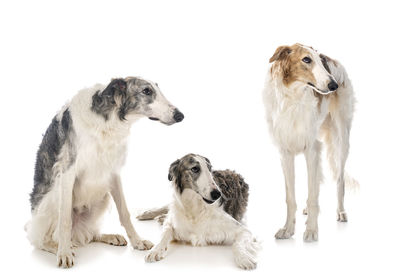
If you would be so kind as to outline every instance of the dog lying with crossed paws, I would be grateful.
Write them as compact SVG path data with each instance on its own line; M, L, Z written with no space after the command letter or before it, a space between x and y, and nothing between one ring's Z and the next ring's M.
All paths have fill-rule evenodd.
M189 243L194 246L204 246L210 244L219 244L232 245L236 264L242 269L256 269L256 255L259 248L259 244L248 229L241 222L247 206L248 198L248 187L241 175L229 170L221 171L213 171L210 161L201 155L189 154L171 163L168 178L172 183L174 190L173 201L170 205L147 211L136 217L140 220L150 220L158 218L163 225L163 231L160 243L153 248L145 257L145 262L153 262L161 260L165 257L170 243L175 240Z

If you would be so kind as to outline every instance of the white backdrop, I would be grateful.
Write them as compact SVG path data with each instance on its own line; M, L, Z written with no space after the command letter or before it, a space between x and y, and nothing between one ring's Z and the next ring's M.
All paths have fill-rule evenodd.
M63 278L93 276L104 278L132 278L164 276L202 278L206 276L318 278L362 278L367 275L383 278L398 277L399 223L399 123L399 45L398 28L400 24L396 2L306 1L108 1L1 1L0 8L1 135L0 139L1 187L1 277ZM80 89L98 82L107 83L112 77L123 77L137 75L156 81L167 98L186 115L183 122L170 127L144 119L133 126L128 159L122 174L128 205L133 216L141 209L166 204L171 198L172 189L167 179L169 163L189 152L202 154L210 159L215 169L233 168L244 176L251 189L247 218L248 226L263 242L258 268L250 272L242 271L235 267L230 247L192 247L175 244L164 261L148 265L143 260L145 253L128 248L93 244L76 251L76 265L70 270L57 269L55 256L33 249L26 238L23 226L30 217L29 194L33 185L33 170L36 152L42 136L57 110ZM321 188L320 241L308 245L302 241L305 219L301 214L306 198L306 173L303 155L296 159L296 186L298 209L296 233L291 240L275 241L274 234L284 224L286 211L283 179L278 154L267 133L261 94L269 58L277 46L298 42L307 44L342 62L347 69L358 99L351 138L351 148L347 169L361 184L359 191L346 195L349 222L343 225L336 222L336 186L325 167L325 181ZM161 229L155 222L139 222L133 222L140 235L155 242L159 240ZM114 206L104 218L104 233L123 233Z

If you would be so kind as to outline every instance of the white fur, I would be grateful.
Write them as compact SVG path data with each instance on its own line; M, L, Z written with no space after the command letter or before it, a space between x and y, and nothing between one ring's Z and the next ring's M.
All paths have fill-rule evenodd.
M294 81L288 88L283 84L279 67L272 71L268 70L263 96L266 110L266 116L269 127L270 133L281 154L281 161L285 180L287 211L287 219L284 227L277 232L275 236L279 239L291 237L294 233L296 205L294 183L294 157L299 153L304 153L307 164L308 175L307 226L304 236L304 241L313 241L318 239L318 226L317 221L319 209L318 197L319 193L319 187L322 177L320 162L321 140L326 144L328 159L333 170L334 178L337 182L338 192L338 205L337 212L339 221L347 221L344 205L344 169L349 147L349 137L355 101L352 86L342 65L328 61L332 76L339 85L335 99L330 95L319 100L314 94L313 90L305 83ZM314 75L318 84L326 86L330 76L323 67L317 52L308 48L317 64Z
M121 223L125 228L129 239L133 247L139 249L149 249L153 246L151 242L141 239L133 228L121 186L120 171L125 162L127 143L131 125L142 116L128 113L125 121L121 121L115 113L111 113L107 122L103 117L91 111L92 97L95 92L104 89L104 85L97 84L91 88L81 90L62 110L56 117L60 118L67 107L69 108L75 135L76 158L72 166L67 166L69 154L64 146L53 169L56 174L55 183L32 213L32 220L26 227L29 239L34 246L57 254L59 266L68 267L73 266L73 255L72 248L83 245L96 240L112 243L124 243L121 236L107 235L103 237L99 233L99 220L108 206L111 195L117 207ZM161 114L156 117L170 121L172 112L166 117L166 111L172 111L173 106L168 103L164 96L157 92L160 96L153 111L161 110Z
M174 240L186 242L194 246L203 246L211 244L220 244L233 245L234 258L236 263L240 268L247 269L252 269L257 266L256 255L259 248L259 244L252 235L250 231L223 210L218 201L212 204L206 204L198 193L190 189L185 189L181 194L175 193L173 201L169 208L168 216L164 222L162 237L160 243L153 248L145 258L146 262L152 262L160 260L165 257L170 242Z
M201 196L209 200L213 200L210 194L213 190L219 190L219 189L212 176L212 173L209 171L205 160L199 156L195 156L200 164L200 168L205 171L201 171L200 175L198 179L198 183L197 184L199 188L198 190Z

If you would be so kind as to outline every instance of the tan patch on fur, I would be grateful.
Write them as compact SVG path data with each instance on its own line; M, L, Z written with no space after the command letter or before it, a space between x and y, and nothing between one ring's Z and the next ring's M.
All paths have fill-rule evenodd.
M327 98L330 103L329 104L328 112L332 112L338 109L339 104L338 103L338 98L337 91L331 93L327 95L320 94L314 90L313 91L314 95L318 100L318 107L319 113L321 110L322 99Z
M337 111L339 106L339 100L338 96L337 91L335 91L328 95L330 99L329 108L329 112Z

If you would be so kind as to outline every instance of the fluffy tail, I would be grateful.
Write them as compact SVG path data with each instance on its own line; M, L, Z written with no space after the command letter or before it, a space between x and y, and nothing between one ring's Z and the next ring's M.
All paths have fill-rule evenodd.
M169 206L167 205L160 208L155 208L148 210L147 210L140 214L136 217L137 219L142 221L145 220L153 220L159 217L162 217L162 215L166 215L167 214L169 210Z
M344 175L345 185L346 189L356 192L359 190L360 186L359 182L348 174L346 171Z

